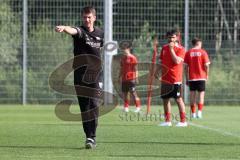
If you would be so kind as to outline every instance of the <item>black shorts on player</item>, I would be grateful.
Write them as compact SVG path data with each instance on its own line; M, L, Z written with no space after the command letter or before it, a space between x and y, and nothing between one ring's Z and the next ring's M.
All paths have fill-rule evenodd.
M126 92L124 93L128 92L132 92L136 91L136 81L134 80L130 81L123 81L122 84L122 92Z
M182 95L182 85L180 84L162 84L161 89L161 98L164 99L173 98L177 99L175 98L180 98Z
M201 80L199 81L189 81L189 85L190 91L197 91L202 92L200 91L205 91L205 81Z

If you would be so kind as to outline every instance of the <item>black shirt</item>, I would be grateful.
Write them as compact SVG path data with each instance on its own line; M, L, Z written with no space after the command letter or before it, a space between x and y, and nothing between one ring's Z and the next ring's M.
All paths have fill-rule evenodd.
M73 37L74 51L74 56L83 55L89 55L96 56L96 58L94 59L90 58L92 57L87 58L83 65L82 62L80 66L80 63L79 65L76 59L74 59L73 66L74 69L79 68L76 70L78 73L79 74L85 74L85 78L87 76L91 76L91 74L97 74L100 81L102 81L102 67L96 68L93 69L95 70L92 70L88 68L88 70L86 73L86 66L93 65L96 63L96 59L99 59L97 60L101 61L101 55L100 50L103 45L104 32L100 29L96 27L94 27L94 31L93 32L89 32L84 26L79 26L81 27L75 27L75 29L77 29L78 34L71 36Z
M94 31L92 32L90 32L83 26L79 27L75 27L77 30L79 32L75 35L73 35L74 47L74 56L80 55L83 54L89 54L94 55L100 58L100 48L103 47L103 42L104 34L102 30L96 27L94 27Z

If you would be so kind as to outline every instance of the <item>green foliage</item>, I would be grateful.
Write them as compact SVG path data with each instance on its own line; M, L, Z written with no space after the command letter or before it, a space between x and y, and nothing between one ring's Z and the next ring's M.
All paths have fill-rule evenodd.
M19 52L21 44L20 31L21 33L21 25L20 21L19 16L12 11L10 7L7 2L2 2L0 6L0 61L0 66L1 64L0 73L0 102L3 103L17 103L21 102L21 71L22 73L18 59Z
M27 79L27 103L48 103L51 99L54 100L55 95L50 89L48 83L48 78L50 73L60 64L68 59L72 54L72 48L71 37L63 34L58 34L54 31L54 27L45 21L44 23L39 23L33 28L29 28L28 43L28 50L27 64L28 68ZM7 3L2 3L0 7L0 42L0 58L1 56L0 62L1 66L0 70L1 74L0 79L1 87L0 85L1 94L0 103L21 103L22 98L22 70L21 66L22 64L21 60L22 54L21 56L22 49L20 48L21 44L21 28L20 17L13 12L10 7Z
M20 35L21 37L21 25L19 17L19 15L17 15L13 12L12 11L10 7L7 3L2 2L0 6L0 53L1 60L0 58L0 63L2 67L9 67L9 65L14 66L18 65L18 61L17 57L19 49L21 40Z
M238 86L239 85L240 77L240 68L238 64L240 59L236 56L237 57L230 61L232 62L228 64L226 68L225 62L223 56L220 55L214 59L211 66L210 71L210 75L209 79L207 83L206 100L207 101L208 101L212 104L216 99L221 102L219 103L232 104L236 104L238 99L239 99L240 94L240 90Z
M155 34L156 34L155 31L152 31L151 32L149 23L146 21L142 27L141 29L140 36L136 39L133 40L133 44L134 54L136 54L139 61L146 62L151 62L152 52L152 45Z
M30 70L38 72L48 72L52 70L56 65L70 57L72 52L71 47L72 49L71 37L64 34L65 33L61 34L54 32L54 27L45 22L46 23L37 24L37 26L31 30L30 31L30 35L28 43L28 66Z
M54 27L50 26L47 22L39 24L34 28L30 31L30 35L28 45L29 46L28 53L28 103L46 103L53 102L56 97L54 93L50 89L48 83L48 79L49 75L57 66L66 61L72 56L72 45L71 36L69 36L64 33L61 34L54 32Z
M55 101L56 95L48 88L48 76L58 65L65 61L71 56L72 48L71 37L64 34L55 33L53 30L54 25L67 23L70 25L81 22L80 14L82 6L92 4L97 8L98 16L96 24L102 27L103 13L104 7L102 7L103 2L83 0L77 4L75 1L67 1L36 0L28 2L28 30L28 79L28 102L35 103L47 103L52 100ZM206 96L207 102L226 102L230 100L231 103L238 99L240 95L240 90L238 86L240 78L239 58L233 55L238 55L239 48L237 43L234 49L231 41L227 40L227 34L225 26L221 29L221 16L220 11L215 10L218 8L217 1L189 1L190 10L189 33L189 40L195 36L200 36L204 41L205 48L212 51L211 55L215 54L216 38L216 33L222 32L222 47L216 58L212 62ZM134 52L137 56L139 61L150 62L152 53L152 45L153 37L156 31L161 40L168 29L177 26L183 31L184 25L184 1L175 0L169 1L156 1L122 0L114 2L113 29L113 35L115 40L133 40L134 48ZM9 103L20 103L22 94L22 21L22 1L18 0L11 1L7 0L2 0L0 7L0 70L0 102ZM226 15L226 19L230 26L234 26L235 21L233 9L228 7L231 1L222 1L224 10ZM72 76L66 80L71 81ZM233 30L229 29L232 34ZM238 7L240 3L236 3Z
M21 68L17 67L10 69L0 68L0 89L0 103L21 103L22 88L22 84L20 83L22 78L22 72ZM16 83L17 82L19 83Z

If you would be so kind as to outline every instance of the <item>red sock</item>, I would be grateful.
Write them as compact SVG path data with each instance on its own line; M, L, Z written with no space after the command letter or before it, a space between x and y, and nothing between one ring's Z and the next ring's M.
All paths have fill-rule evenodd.
M198 110L201 111L202 111L203 107L203 104L198 104Z
M196 105L194 104L190 106L191 108L191 112L194 113L196 112Z
M129 100L125 100L124 103L124 108L128 108L129 106Z
M136 99L135 101L136 107L140 107L141 106L141 102L140 99Z
M170 112L166 112L165 115L165 120L166 122L170 122L171 120L171 113Z
M180 122L185 122L186 120L186 116L185 112L180 112Z

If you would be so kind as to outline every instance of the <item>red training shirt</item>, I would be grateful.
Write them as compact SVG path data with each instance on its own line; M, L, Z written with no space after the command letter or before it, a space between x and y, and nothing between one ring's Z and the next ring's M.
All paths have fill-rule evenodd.
M121 73L122 81L128 81L135 80L137 78L136 75L136 67L138 62L136 57L132 54L126 54L128 55L124 55L121 59Z
M182 83L183 67L183 62L185 54L185 49L181 45L175 46L174 47L175 54L179 57L182 58L182 62L179 64L174 63L174 62L171 55L169 46L168 44L163 46L160 54L160 58L162 67L162 76L161 78L163 82L171 84L180 84Z
M186 54L184 61L184 63L188 65L189 69L189 81L190 81L206 80L207 78L206 70L205 68L205 64L210 64L210 61L208 55L206 51L202 49L197 49L191 48Z

